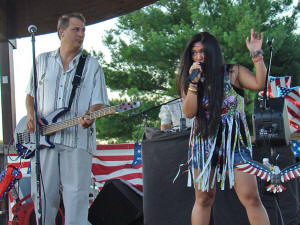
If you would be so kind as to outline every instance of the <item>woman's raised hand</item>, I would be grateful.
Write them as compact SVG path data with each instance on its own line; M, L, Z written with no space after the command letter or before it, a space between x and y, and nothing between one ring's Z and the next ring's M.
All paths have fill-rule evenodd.
M257 51L262 49L263 37L263 31L260 35L260 37L259 38L259 33L254 31L253 27L251 30L251 34L250 41L248 36L246 39L246 43L248 50L249 48L250 53Z

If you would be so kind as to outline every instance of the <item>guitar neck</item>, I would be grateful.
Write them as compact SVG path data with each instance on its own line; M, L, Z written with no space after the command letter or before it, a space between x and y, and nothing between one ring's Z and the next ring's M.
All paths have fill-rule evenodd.
M41 131L42 135L49 135L62 130L76 125L80 123L79 120L82 117L92 120L95 119L108 115L116 113L116 107L114 106L110 106L112 107L109 107L92 112L90 114L81 116L79 117L74 117L74 118L58 122L49 125L43 126L41 127Z

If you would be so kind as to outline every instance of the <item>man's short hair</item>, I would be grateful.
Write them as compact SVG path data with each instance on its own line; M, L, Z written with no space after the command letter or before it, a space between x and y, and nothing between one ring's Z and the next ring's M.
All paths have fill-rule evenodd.
M68 14L65 14L61 16L60 17L58 20L57 29L58 35L60 39L59 33L59 29L66 29L69 25L70 18L76 18L80 20L85 24L86 22L86 20L84 16L80 13L72 13Z

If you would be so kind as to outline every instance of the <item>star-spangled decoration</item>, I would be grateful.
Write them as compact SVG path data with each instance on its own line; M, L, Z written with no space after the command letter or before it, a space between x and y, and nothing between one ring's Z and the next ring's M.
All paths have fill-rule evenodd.
M284 87L280 86L277 86L277 89L279 97L284 97L295 90L296 90L300 87L298 86L291 88Z
M300 141L298 140L294 141L291 141L291 144L293 152L295 156L295 157L299 157L300 155Z
M5 170L1 172L0 177L0 200L2 200L5 196L7 194L17 181L18 180L22 178L22 174L19 169L13 166L10 165L9 164Z
M134 145L134 158L131 166L134 167L135 167L142 163L141 152L141 143L137 142Z
M287 189L281 184L297 178L300 177L300 163L295 164L288 167L282 170L277 166L272 166L269 168L266 166L260 163L253 160L244 160L246 161L235 164L235 167L239 170L246 173L258 176L261 179L265 181L270 182L270 184L266 186L266 190L275 194L276 193L283 191Z
M277 89L277 86L280 86L289 88L291 83L291 76L284 76L280 77L270 76L268 78L268 85L267 94L272 98L279 97ZM265 91L261 91L257 94L262 97L264 92Z
M288 118L289 116L290 127L291 133L299 132L300 130L300 86L292 87L294 88L289 88L278 86L277 88L279 96L280 97L284 97L287 106Z

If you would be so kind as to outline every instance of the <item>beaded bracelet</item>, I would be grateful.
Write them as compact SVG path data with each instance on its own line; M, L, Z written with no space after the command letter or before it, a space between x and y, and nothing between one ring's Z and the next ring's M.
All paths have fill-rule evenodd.
M261 49L250 53L250 57L252 58L255 58L263 54L263 52Z
M189 86L188 91L194 94L197 94L197 89L195 89L190 87Z
M263 56L262 55L254 58L252 58L253 63L255 63L263 60Z
M196 89L198 88L198 85L195 84L191 84L188 86Z

